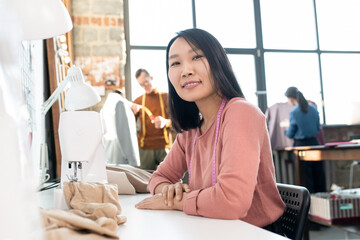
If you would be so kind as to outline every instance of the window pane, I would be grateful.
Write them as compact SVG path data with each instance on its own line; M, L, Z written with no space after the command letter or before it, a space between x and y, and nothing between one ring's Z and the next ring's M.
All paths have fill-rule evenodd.
M256 78L254 61L254 57L251 55L240 55L228 54L229 59L240 86L247 100L255 105L258 105L257 98L256 93L255 95L256 89Z
M360 0L317 0L316 2L319 33L319 39L320 49L325 50L360 50L360 16L359 12L360 8Z
M139 68L143 68L147 70L153 78L153 84L159 91L164 92L168 92L168 88L166 70L166 65L165 58L166 54L165 50L132 50L130 55L131 59L131 85L132 101L144 93L144 89L139 85L135 77L135 73Z
M219 40L223 47L230 48L256 48L256 43L255 30L254 17L253 0L243 0L239 1L229 0L222 0L220 4L218 0L196 0L196 19L197 27L208 31L212 34Z
M308 50L312 50L317 48L316 41L316 36L314 16L313 0L271 0L273 1L265 0L260 0L261 8L261 14L263 37L264 48L273 49L285 49Z
M349 124L353 114L359 113L360 109L355 110L358 112L352 112L352 106L355 106L356 102L360 103L360 96L359 92L360 86L360 54L321 54L323 83L326 119L326 124Z
M265 53L265 70L268 106L271 106L276 103L288 101L284 94L288 87L293 86L297 87L304 95L305 98L316 103L322 122L322 111L320 83L319 76L318 59L317 54L309 53Z
M191 0L129 0L129 17L130 39L130 45L166 46L170 40L175 34L177 32L192 27L192 13Z

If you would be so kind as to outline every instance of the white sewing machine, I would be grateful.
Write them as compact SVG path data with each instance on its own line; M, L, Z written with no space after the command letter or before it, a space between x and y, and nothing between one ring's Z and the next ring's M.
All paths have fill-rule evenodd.
M104 132L102 121L99 113L92 111L67 111L60 114L59 129L60 146L62 155L61 174L61 189L57 189L55 193L55 208L66 209L67 207L63 194L62 187L64 182L69 181L75 181L96 182L107 183L106 167L105 158L105 154L102 143L102 139Z

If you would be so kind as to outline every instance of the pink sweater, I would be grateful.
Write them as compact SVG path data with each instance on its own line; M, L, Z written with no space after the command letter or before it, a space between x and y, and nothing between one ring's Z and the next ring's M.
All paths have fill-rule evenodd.
M208 130L201 135L199 129L194 129L178 134L175 142L166 158L160 165L150 179L149 188L152 194L157 185L164 182L174 183L178 182L189 168L193 142L197 130L198 134L194 150L191 171L191 179L190 186L192 190L185 201L183 211L187 214L224 219L240 219L251 224L262 227L272 223L283 214L285 207L276 187L271 149L264 115L259 109L241 98L233 98L226 105L221 115L218 141L216 147L216 183L213 187L211 182L212 168L212 158L216 126L216 118Z

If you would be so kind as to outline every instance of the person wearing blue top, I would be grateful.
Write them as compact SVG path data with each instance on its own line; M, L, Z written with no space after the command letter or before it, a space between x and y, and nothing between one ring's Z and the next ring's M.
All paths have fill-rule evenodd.
M310 146L319 145L319 141L316 137L320 130L320 124L319 113L314 105L308 103L308 102L300 91L295 87L289 87L285 93L285 95L290 103L296 107L290 112L289 119L289 126L285 133L288 137L294 139L294 146ZM310 193L321 192L326 192L326 188L324 167L324 163L321 161L300 161L304 168L306 177L306 186Z
M307 139L315 137L320 130L319 114L315 106L311 104L308 104L307 114L303 112L297 103L290 113L289 122L289 127L286 132L286 134L289 138L293 138L297 141L303 141Z

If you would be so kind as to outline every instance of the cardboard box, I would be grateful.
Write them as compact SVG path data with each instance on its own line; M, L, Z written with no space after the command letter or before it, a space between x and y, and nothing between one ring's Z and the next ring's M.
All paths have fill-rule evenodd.
M346 194L337 196L331 195L328 193L317 193L311 195L311 202L309 215L313 218L329 224L336 224L353 223L360 222L360 195L356 194L352 196Z

